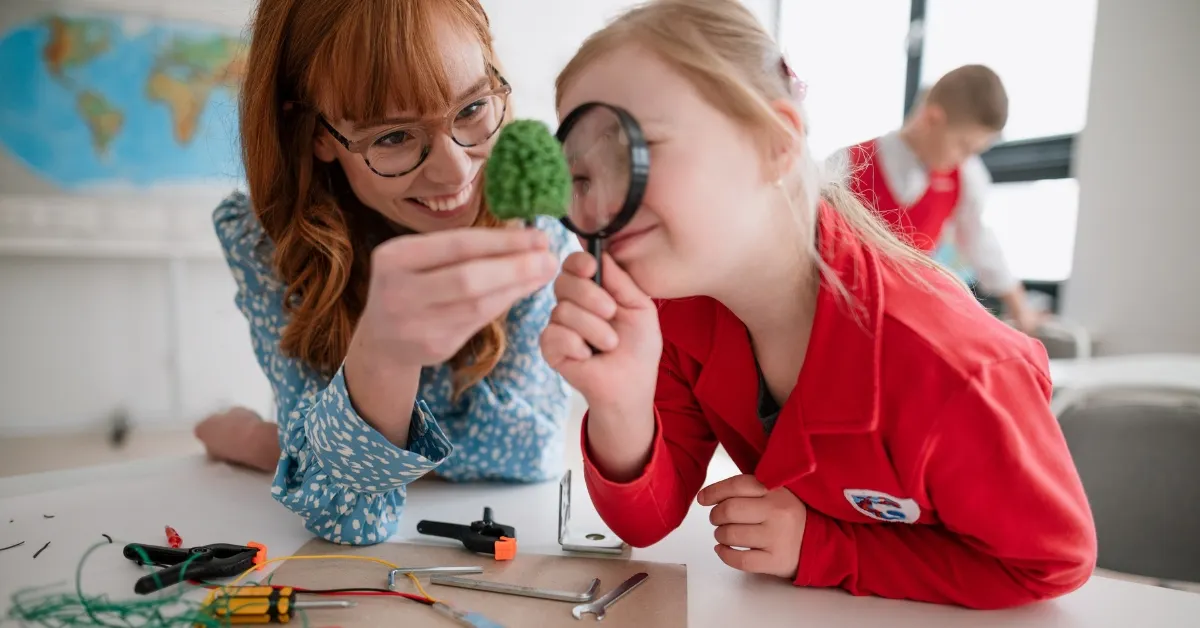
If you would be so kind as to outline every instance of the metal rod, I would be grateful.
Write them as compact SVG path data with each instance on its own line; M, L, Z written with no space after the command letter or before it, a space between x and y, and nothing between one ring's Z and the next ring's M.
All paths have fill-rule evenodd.
M588 588L581 593L543 589L476 579L450 576L433 576L430 580L431 584L440 585L512 595L575 603L590 602L601 584L598 578L592 580Z
M295 602L293 608L300 610L326 609L339 608L350 608L356 606L356 602L341 600L305 600Z

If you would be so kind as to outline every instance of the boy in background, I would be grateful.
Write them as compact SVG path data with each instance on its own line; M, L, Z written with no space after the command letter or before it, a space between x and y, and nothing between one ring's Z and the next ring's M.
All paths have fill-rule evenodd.
M1023 286L1011 273L997 239L983 221L982 212L991 177L979 155L993 145L1008 120L1008 97L999 76L983 65L965 65L946 74L929 89L901 129L878 138L838 151L828 159L835 168L848 169L850 188L875 209L893 229L922 251L932 254L947 224L951 223L957 249L974 272L982 289L1003 301L1007 314L1024 333L1034 333L1045 315L1029 305Z

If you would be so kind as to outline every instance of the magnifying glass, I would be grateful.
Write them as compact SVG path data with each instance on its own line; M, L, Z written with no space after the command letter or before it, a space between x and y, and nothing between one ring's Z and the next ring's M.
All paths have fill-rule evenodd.
M567 215L561 220L567 228L587 242L589 252L598 261L594 282L600 286L602 278L602 253L605 241L628 224L641 204L649 176L650 155L642 130L635 118L624 109L601 102L588 102L574 109L565 117L556 134L565 154L572 178L572 196Z

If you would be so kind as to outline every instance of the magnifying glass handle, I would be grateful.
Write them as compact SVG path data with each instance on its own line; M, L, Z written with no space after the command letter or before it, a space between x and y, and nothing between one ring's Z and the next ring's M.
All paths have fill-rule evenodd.
M592 238L588 240L589 252L597 262L597 267L594 276L594 280L595 284L602 287L603 249L603 239L599 238ZM593 355L600 353L600 350L588 343L588 346Z
M589 241L590 253L597 262L597 268L594 277L594 281L597 285L602 286L603 248L604 241L600 238L594 238Z

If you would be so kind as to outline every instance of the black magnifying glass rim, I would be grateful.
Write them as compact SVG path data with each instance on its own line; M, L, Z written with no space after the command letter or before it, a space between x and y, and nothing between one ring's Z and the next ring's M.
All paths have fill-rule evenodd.
M630 113L617 106L601 102L592 101L579 105L564 118L556 133L557 140L564 145L569 133L585 114L596 108L604 108L614 112L628 139L630 167L630 181L623 205L613 220L597 232L584 232L566 216L560 219L563 225L578 236L591 240L608 238L628 224L641 204L647 184L650 170L650 156L647 143L640 125Z

